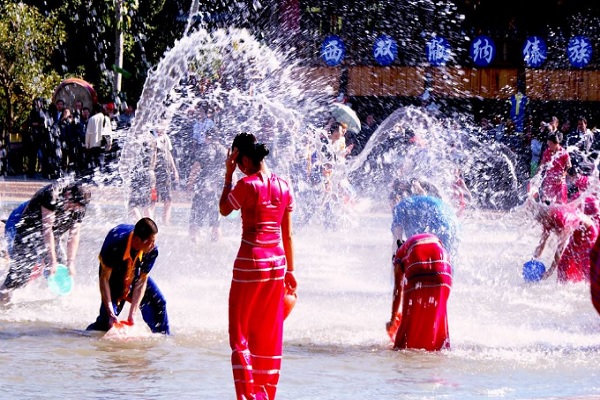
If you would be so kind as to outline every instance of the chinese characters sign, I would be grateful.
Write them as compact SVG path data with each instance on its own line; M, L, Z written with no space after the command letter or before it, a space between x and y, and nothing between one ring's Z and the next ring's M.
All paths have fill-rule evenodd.
M383 66L387 66L391 65L396 58L398 53L398 49L397 44L395 40L389 36L385 35L380 35L375 41L373 47L373 55L375 59L379 64Z
M449 61L450 57L450 46L448 42L445 38L439 37L433 37L426 45L426 56L429 63L433 66L440 66L445 64Z
M537 36L533 36L528 38L525 42L522 50L523 58L524 62L527 67L535 68L539 67L546 61L548 53L547 47L545 41L541 38Z
M470 50L470 54L473 61L477 66L487 66L492 63L495 57L496 52L496 48L494 42L489 36L482 35L475 38L471 44Z
M567 48L567 54L570 62L572 66L579 68L584 67L591 61L592 53L592 46L591 42L587 37L583 36L573 36L569 41Z
M539 68L549 59L549 50L545 40L539 36L529 36L524 42L522 48L522 55L525 66L529 68ZM592 61L593 47L590 39L584 36L574 36L569 40L566 50L569 62L574 68L584 68ZM479 67L489 66L494 61L496 54L496 46L492 38L485 35L481 35L474 38L470 45L469 54L474 64ZM379 65L388 66L394 63L398 56L398 44L395 39L387 35L380 35L375 39L372 49L373 57ZM442 37L433 37L425 45L426 58L431 66L444 66L452 57L452 50L448 41ZM329 35L323 40L320 55L328 66L338 66L343 62L346 52L344 43L338 35Z
M341 63L345 56L345 47L343 41L338 36L334 35L329 35L323 42L321 48L321 56L327 65L332 66L336 66Z

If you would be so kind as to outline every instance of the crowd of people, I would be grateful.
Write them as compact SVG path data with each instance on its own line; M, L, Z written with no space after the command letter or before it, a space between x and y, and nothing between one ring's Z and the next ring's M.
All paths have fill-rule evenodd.
M2 163L5 174L9 168L15 171L22 171L30 178L56 179L71 173L80 177L92 175L96 171L105 171L110 162L117 158L119 149L114 139L117 130L131 126L135 116L134 108L123 103L123 110L118 110L112 102L105 105L95 104L87 108L82 100L76 100L70 109L63 99L58 99L52 104L45 99L37 97L33 102L22 136L20 157L9 157L5 150L5 158ZM16 165L8 165L9 158Z
M190 241L197 242L201 226L208 225L212 241L221 238L219 219L240 211L242 222L241 244L234 262L229 299L229 339L232 352L231 361L237 398L275 398L282 360L285 293L295 294L298 286L295 275L292 212L305 198L304 184L318 189L322 208L312 212L326 214L352 197L344 170L347 159L356 156L365 142L360 132L349 130L348 123L331 118L303 139L299 135L285 140L305 140L294 144L290 162L274 159L273 166L284 170L284 175L274 174L264 160L273 151L288 152L283 136L266 136L268 143L259 141L253 134L237 133L230 144L218 135L212 109L197 105L190 126L190 142L185 146L174 146L169 135L169 125L159 121L129 149L140 157L130 171L131 188L128 205L136 224L122 223L108 231L99 253L99 285L101 304L97 319L87 329L106 331L117 324L126 301L131 304L126 322L133 325L138 311L152 332L170 335L166 298L150 275L158 259L158 226L153 218L155 204L163 202L163 225L169 224L173 185L181 185L194 193L189 217ZM433 351L451 348L447 307L453 282L454 264L460 253L459 206L447 202L436 187L422 179L395 179L388 197L392 215L391 234L394 245L392 261L394 280L390 319L385 326L395 349L422 349ZM553 261L541 278L546 280L557 271L557 282L591 281L593 304L600 310L600 294L593 291L600 286L600 240L600 214L599 179L594 156L595 137L581 116L576 129L564 136L558 128L558 118L540 126L530 141L528 208L543 228L538 246L533 250L533 258L540 259L552 233L559 238ZM65 264L74 278L80 230L92 194L83 173L72 178L56 179L14 210L8 218L5 231L10 264L8 273L0 289L0 301L9 302L13 291L26 285L36 274L53 275L59 264ZM94 115L71 122L72 114L59 99L55 107L75 131L80 141L69 142L67 134L57 137L62 151L40 164L35 152L33 172L45 171L55 178L80 167L89 174L103 166L101 147L109 143L114 120L106 108L95 107ZM459 173L452 189L464 200L472 197ZM36 131L49 134L52 130L36 106ZM67 235L67 252L61 248L61 237ZM58 146L53 142L37 152ZM502 142L505 132L493 138ZM72 149L65 143L78 143ZM367 129L375 129L371 120Z
M283 348L283 322L289 310L284 311L284 297L286 293L294 295L297 287L294 269L292 222L291 214L294 204L290 185L268 169L264 160L270 150L252 134L239 133L225 155L225 178L218 203L218 211L224 216L241 209L243 231L239 251L234 263L229 302L229 332L232 355L231 361L237 398L275 399ZM81 224L92 196L89 185L69 178L58 180L42 188L30 199L15 209L8 218L5 232L10 262L9 272L0 289L0 300L3 305L10 302L12 293L30 282L36 270L47 276L55 275L58 264L66 263L70 276L74 277ZM138 311L152 333L170 335L170 330L166 300L155 281L149 276L157 261L159 253L156 243L159 228L151 218L141 217L134 225L126 223L117 225L107 233L99 253L99 287L101 302L98 317L86 330L105 332L124 323L134 326ZM128 317L121 322L118 318L126 303L130 303ZM67 253L62 252L61 239L68 231ZM237 168L244 176L234 184L233 179Z

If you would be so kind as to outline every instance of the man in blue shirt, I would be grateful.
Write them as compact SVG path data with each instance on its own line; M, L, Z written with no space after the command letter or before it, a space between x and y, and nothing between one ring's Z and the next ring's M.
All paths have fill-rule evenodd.
M110 231L106 237L99 255L100 265L99 269L100 291L102 302L99 314L95 322L88 326L86 330L95 330L106 331L112 327L127 301L131 302L128 320L129 324L134 325L134 316L139 309L144 320L154 333L170 334L170 332L165 299L155 283L149 276L158 255L158 249L155 243L158 229L154 221L149 218L142 218L135 225L123 224L117 226Z

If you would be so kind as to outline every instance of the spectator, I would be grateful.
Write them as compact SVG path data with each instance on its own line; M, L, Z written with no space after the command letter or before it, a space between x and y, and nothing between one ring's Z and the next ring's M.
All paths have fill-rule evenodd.
M358 155L362 150L368 141L371 136L375 131L377 127L377 125L373 114L368 114L363 124L361 124L361 130L357 137L357 142L352 150L351 155Z
M42 164L42 146L49 134L50 118L44 105L44 100L41 98L36 98L33 102L32 108L29 114L28 123L28 129L23 138L23 144L27 167L26 172L29 177L34 177L37 172L41 172Z
M119 129L131 127L135 119L135 110L133 106L129 105L127 107L122 114L120 114L118 122L118 127Z
M193 130L192 135L193 144L196 148L204 144L205 137L207 132L215 128L214 122L212 119L212 115L207 115L205 108L200 104L197 108L197 119L194 124L192 130Z
M190 238L194 244L198 241L199 229L204 225L208 225L211 231L210 236L211 241L216 241L220 240L221 234L218 206L220 192L220 188L216 180L218 176L217 172L222 168L222 160L227 157L227 149L216 140L215 136L215 132L211 130L207 132L205 144L195 151L193 164L190 171L187 189L193 191L189 222L189 230Z
M166 226L170 224L172 200L172 187L173 179L177 184L179 181L179 174L172 155L173 148L169 137L166 133L166 124L159 124L156 128L157 137L156 138L156 158L155 169L157 201L163 201L163 222Z
M129 212L130 216L136 220L146 217L152 218L152 205L153 189L156 183L155 173L156 155L156 139L152 134L148 132L129 144L127 148L130 153L125 156L134 158L133 165L129 172L131 181L128 203Z
M575 130L572 134L569 140L567 140L567 150L571 157L571 161L572 165L577 166L586 160L591 152L594 140L594 134L588 127L586 117L580 116L577 121L577 126Z
M61 166L63 171L68 172L73 171L75 167L76 153L78 145L78 136L73 121L73 117L69 109L64 109L59 125L60 133L60 138L62 154Z
M87 154L88 174L92 175L95 170L100 170L102 162L101 161L106 146L110 146L112 139L112 130L109 118L104 114L102 106L97 103L94 107L94 115L89 118L86 129L86 135L85 146Z
M0 175L5 176L7 175L7 151L5 147L3 142L0 141Z
M541 200L545 202L567 203L567 193L566 174L571 165L570 157L566 150L560 144L562 141L562 134L555 129L553 133L548 134L547 139L547 148L543 153L538 174L542 177L540 189Z
M75 126L74 126L77 138L76 141L75 153L76 173L77 176L81 176L85 171L87 167L86 162L87 157L85 144L86 142L86 134L87 126L90 116L90 111L88 107L83 107L80 114L79 118L75 117L74 120Z
M101 147L103 130L104 130L105 119L100 105L96 104L94 107L94 114L89 118L86 129L85 145L87 156L88 173L92 174L94 169L100 165L100 155L102 151Z
M530 177L534 177L537 172L541 158L543 145L542 138L542 133L539 131L534 129L532 132L532 137L530 146L531 150L530 171Z

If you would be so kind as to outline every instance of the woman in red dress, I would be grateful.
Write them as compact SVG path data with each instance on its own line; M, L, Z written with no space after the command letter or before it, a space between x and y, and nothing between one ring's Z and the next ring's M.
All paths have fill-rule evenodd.
M541 200L556 203L566 203L568 190L566 179L566 172L571 166L570 156L566 150L561 146L562 134L556 133L547 135L547 148L543 153L540 166L540 170L542 175L541 189Z
M226 162L225 182L219 205L221 214L226 217L234 210L241 210L242 226L242 241L234 264L229 299L229 336L232 352L231 359L237 400L275 399L282 358L284 310L284 291L295 293L297 285L294 273L291 215L293 200L288 183L269 171L263 158L270 153L265 145L257 142L254 135L242 133L235 137ZM237 166L245 175L232 189L232 177Z
M570 234L562 237L555 254L554 260L551 266L543 275L542 279L548 279L556 268L558 281L562 283L586 281L590 280L590 253L598 237L598 228L597 221L599 209L597 199L592 196L587 196L583 205L583 212L577 210L574 214L576 221L574 227L565 229Z
M435 235L428 233L413 235L398 248L394 260L394 293L392 307L392 319L386 325L388 332L394 341L394 349L422 349L433 351L450 348L447 312L447 300L449 296L452 284L452 268L450 264L449 257L441 242ZM403 312L398 312L401 303ZM397 327L397 333L392 331Z

